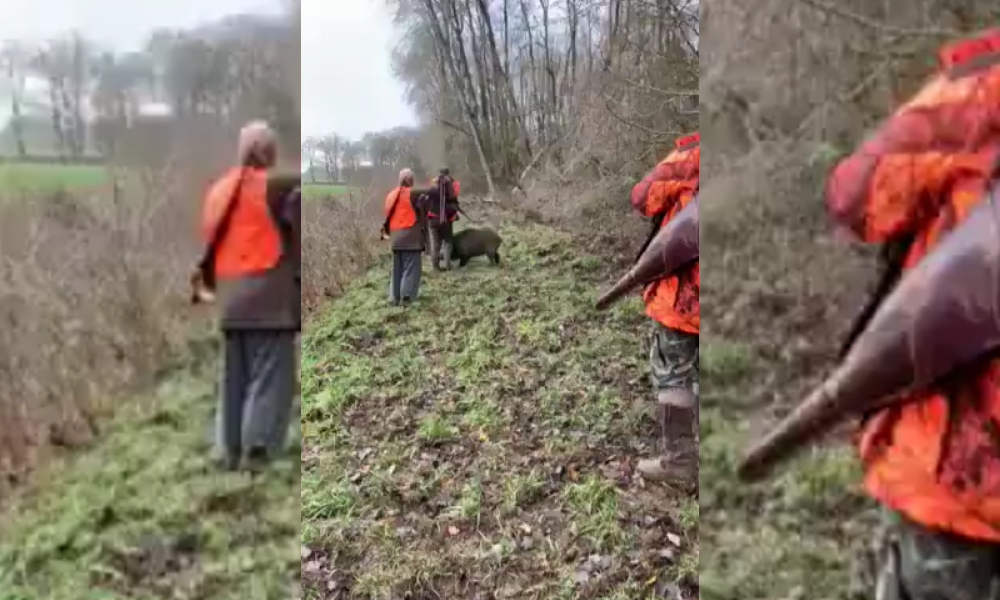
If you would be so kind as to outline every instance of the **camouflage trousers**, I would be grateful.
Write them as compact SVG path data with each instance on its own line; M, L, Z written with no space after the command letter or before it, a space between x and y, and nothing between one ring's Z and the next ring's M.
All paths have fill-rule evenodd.
M699 335L668 328L655 321L650 338L650 360L652 381L656 393L680 388L692 391L697 399L699 383Z
M886 509L884 515L884 526L877 547L877 578L875 600L1000 600L1000 544L977 541L930 529L910 521L898 513Z

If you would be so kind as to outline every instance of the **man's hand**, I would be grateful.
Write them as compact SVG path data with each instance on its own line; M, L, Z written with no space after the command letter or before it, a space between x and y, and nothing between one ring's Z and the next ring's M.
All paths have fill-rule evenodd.
M380 228L379 235L380 241L388 240L390 236L388 228L384 225Z
M204 275L200 267L195 269L190 278L191 290L191 302L193 305L202 304L210 304L214 303L216 299L216 295L213 289L209 286L205 280Z

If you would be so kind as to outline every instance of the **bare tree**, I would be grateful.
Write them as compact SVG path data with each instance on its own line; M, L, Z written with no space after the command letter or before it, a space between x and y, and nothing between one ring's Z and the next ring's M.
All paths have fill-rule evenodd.
M494 194L499 184L519 187L533 170L551 169L560 176L581 176L640 171L679 134L698 127L698 5L684 0L611 0L607 3L578 0L505 0L497 4L482 0L395 0L396 17L408 32L395 56L396 71L408 85L410 99L424 118L447 127L456 157L474 156L472 168L488 193Z
M10 99L10 125L16 148L17 156L22 157L27 155L23 118L24 114L24 98L26 83L28 60L27 52L23 45L13 42L7 42L0 51L0 65L2 65L2 73Z
M341 178L340 169L343 149L342 148L342 139L336 134L324 136L316 140L316 149L323 155L323 162L330 182L338 182Z

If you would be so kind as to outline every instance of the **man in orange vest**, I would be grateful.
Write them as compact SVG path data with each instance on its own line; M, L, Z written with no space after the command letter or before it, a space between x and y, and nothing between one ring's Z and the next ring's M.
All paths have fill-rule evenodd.
M858 443L866 491L883 506L887 522L881 552L876 597L881 600L963 600L1000 598L1000 399L1000 360L994 355L982 357L938 384L873 413L862 422ZM884 244L885 275L872 307L884 297L903 273L917 263L985 197L988 187L996 185L1000 160L1000 29L944 46L939 53L940 69L918 94L895 112L857 151L834 167L827 184L827 207L834 220L866 242ZM873 311L871 307L854 331L860 331Z
M416 299L419 291L422 269L422 254L425 248L425 236L424 229L426 225L425 206L426 190L418 191L413 189L414 175L411 169L403 169L399 175L399 185L389 192L384 201L385 222L382 229L383 238L388 237L391 241L393 253L392 271L390 281L390 299L393 305L407 305Z
M697 260L668 277L648 284L643 291L647 315L654 320L650 343L650 362L663 444L668 450L659 457L640 460L636 470L647 480L688 485L698 480L698 451L696 438L699 373L699 268ZM630 201L634 208L652 220L651 231L640 255L663 225L668 221L696 195L699 184L699 135L694 133L677 139L673 151L633 188Z
M431 180L431 185L435 191L427 208L427 214L430 238L430 248L433 268L437 271L443 270L440 264L441 257L445 260L444 270L451 270L451 252L454 233L454 224L459 218L459 206L458 201L459 185L458 181L451 177L449 168L445 167L440 170L439 175Z
M203 206L202 230L208 249L199 268L206 281L219 280L224 340L224 373L217 422L217 447L225 469L258 469L283 448L289 428L297 375L295 340L301 326L300 289L300 263L301 217L300 182L296 176L279 176L270 172L276 162L276 134L263 122L253 122L244 127L239 136L238 163L211 186ZM195 297L212 300L215 294L207 293Z

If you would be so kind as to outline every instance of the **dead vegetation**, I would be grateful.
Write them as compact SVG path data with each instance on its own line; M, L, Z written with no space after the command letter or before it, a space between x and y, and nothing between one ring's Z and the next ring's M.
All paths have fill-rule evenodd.
M302 268L303 273L302 304L307 314L312 312L326 299L340 295L349 281L370 267L385 250L384 245L379 244L378 230L382 220L382 201L373 188L363 189L350 187L345 192L306 200L303 205L303 235Z
M861 583L860 599L871 594L853 568L862 564L871 504L857 496L858 477L849 448L808 458L770 484L738 489L732 483L732 458L751 428L785 410L830 366L838 346L865 298L876 269L871 250L852 247L833 239L823 208L822 187L829 168L838 156L853 149L871 127L918 87L934 67L936 49L944 40L997 23L997 5L979 0L943 0L833 3L822 0L770 0L746 4L710 0L701 5L707 40L701 69L702 128L707 186L702 195L706 217L701 233L707 252L702 306L706 323L702 339L704 367L701 474L704 533L709 551L701 560L702 599L787 598L809 591L809 598L848 599Z
M212 327L186 307L186 279L198 251L197 228L200 198L211 178L232 161L235 132L244 119L265 115L283 129L285 146L293 158L297 147L298 109L298 41L291 39L288 19L247 15L192 31L160 31L153 36L148 48L121 55L103 51L99 43L75 35L38 48L12 41L5 46L6 73L18 104L25 75L44 74L55 98L44 118L24 110L2 134L15 138L13 162L30 153L57 156L69 164L88 153L102 151L108 172L103 185L81 189L70 186L53 194L34 194L6 188L0 190L0 419L0 499L53 448L79 448L98 437L103 419L120 408L120 397L153 380L186 345L192 331ZM48 135L49 145L24 136L39 120L60 126ZM148 83L158 75L162 97L150 97ZM91 121L81 119L83 105L91 105L98 115ZM146 110L153 105L168 108L154 114Z

